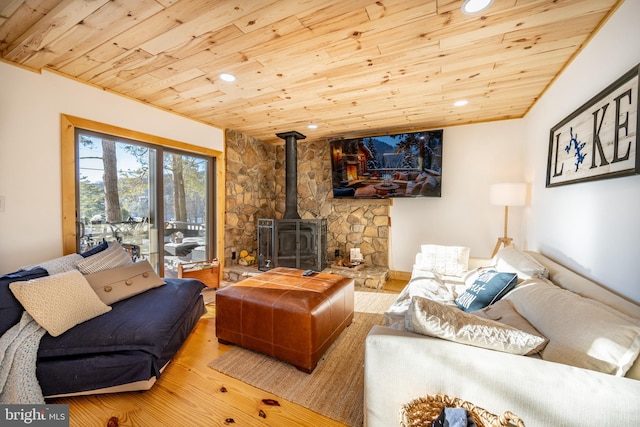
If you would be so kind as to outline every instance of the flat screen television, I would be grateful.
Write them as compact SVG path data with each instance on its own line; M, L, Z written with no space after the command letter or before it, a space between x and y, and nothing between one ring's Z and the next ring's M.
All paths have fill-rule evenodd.
M378 198L401 197L441 197L443 129L435 130L347 139L330 139L331 153L333 198Z

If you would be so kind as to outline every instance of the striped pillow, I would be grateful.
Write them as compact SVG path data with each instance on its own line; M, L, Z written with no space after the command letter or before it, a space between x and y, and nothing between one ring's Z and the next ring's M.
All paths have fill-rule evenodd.
M89 274L94 273L108 269L125 266L129 265L133 263L129 255L118 242L109 243L109 247L105 250L82 260L77 264L78 270L84 274Z

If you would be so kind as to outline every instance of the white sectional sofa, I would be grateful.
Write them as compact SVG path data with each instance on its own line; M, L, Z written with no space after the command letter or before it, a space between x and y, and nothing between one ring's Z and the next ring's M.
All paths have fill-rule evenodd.
M429 297L457 317L454 299L468 287L470 274L445 270L456 275L437 274L424 270L422 254L418 254L411 280L387 313L387 326L375 326L367 337L365 359L365 425L369 427L385 427L399 425L399 413L401 406L419 397L441 393L471 402L495 414L511 411L521 418L527 426L561 427L566 426L640 426L640 363L637 358L640 347L640 307L584 278L540 254L511 248L500 252L492 262L497 271L512 271L518 274L518 284L502 298L548 340L543 350L526 356L503 350L461 343L469 337L462 333L450 335L445 339L413 332L407 313L416 308L411 302L416 296Z

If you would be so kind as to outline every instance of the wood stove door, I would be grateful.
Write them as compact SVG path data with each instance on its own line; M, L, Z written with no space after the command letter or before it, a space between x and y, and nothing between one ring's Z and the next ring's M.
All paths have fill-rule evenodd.
M321 252L323 249L320 241L321 225L320 221L308 220L285 220L277 221L274 251L276 255L275 261L277 266L320 271L323 267L320 261L322 259Z

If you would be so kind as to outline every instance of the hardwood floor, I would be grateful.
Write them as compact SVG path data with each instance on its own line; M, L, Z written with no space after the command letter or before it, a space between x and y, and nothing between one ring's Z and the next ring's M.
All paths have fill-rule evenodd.
M99 426L120 427L190 426L194 427L207 426L317 426L336 427L344 424L322 416L301 406L287 401L224 375L208 367L208 363L231 347L218 344L215 335L215 305L208 305L206 314L201 318L181 349L169 364L156 384L149 391L120 393L52 399L47 402L70 404L70 426L75 427ZM383 291L398 292L407 282L389 280ZM268 404L274 401L280 405Z
M405 286L406 286L408 281L406 280L392 279L387 280L387 281L383 287L383 291L386 291L400 293Z

